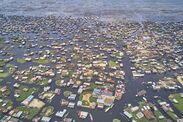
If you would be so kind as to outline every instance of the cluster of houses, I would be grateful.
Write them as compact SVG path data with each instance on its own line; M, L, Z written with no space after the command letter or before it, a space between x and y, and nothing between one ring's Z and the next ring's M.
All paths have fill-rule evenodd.
M182 55L179 53L183 50L180 46L180 40L176 37L176 43L170 43L170 36L166 40L167 35L155 32L153 33L149 27L152 23L144 23L144 31L137 36L130 35L137 31L140 26L140 23L103 23L99 21L95 21L89 22L85 19L79 19L56 17L23 17L14 16L8 17L0 16L0 34L6 41L0 45L0 86L0 111L1 121L11 121L15 122L22 121L36 121L48 122L61 119L67 122L75 121L73 114L77 113L78 118L85 119L89 116L91 121L94 121L95 119L89 109L102 110L107 113L115 104L120 102L126 89L125 79L125 75L123 64L123 59L125 55L124 50L128 54L133 65L131 69L134 77L142 77L146 74L157 73L162 73L171 70L176 70L182 67ZM137 112L136 115L139 119L145 118L148 120L156 120L157 116L153 112L151 108L156 111L156 107L149 104L137 107L132 107L130 111L126 110L123 113L130 118L134 118L130 112ZM153 89L166 88L172 89L179 87L173 79L166 78L153 85ZM126 44L121 45L122 40L130 37L132 36L132 41L124 41ZM144 96L147 92L144 90L138 93L138 96ZM164 119L163 116L158 116L158 119ZM175 31L175 36L181 32ZM183 81L178 77L179 82ZM82 107L87 109L81 110Z
M159 104L166 113L170 116L171 116L174 121L177 121L182 118L179 118L173 109L170 105L170 104L163 100L159 100L158 102Z
M3 53L8 52L3 56L7 57L9 52L12 57L5 63L12 63L16 68L12 75L14 81L13 85L14 93L11 93L17 103L13 110L11 105L7 110L9 117L4 116L3 121L14 119L14 121L18 121L18 119L49 122L55 117L61 118L67 121L71 121L74 119L66 117L69 113L69 109L84 107L91 109L96 109L94 108L102 109L106 112L113 107L116 100L120 100L125 92L125 73L123 70L123 65L122 60L124 56L123 50L118 46L117 41L120 35L114 30L116 25L109 25L108 31L104 25L100 30L97 26L92 26L82 19L63 18L57 19L50 17L42 19L38 18L32 18L26 19L23 17L13 17L8 19L18 20L11 23L8 23L1 27L2 29L0 32L3 36L7 36L8 40L5 46L12 46L9 50L1 52ZM125 26L121 26L121 33L126 27L126 36L131 32L135 31L137 25L132 23ZM50 110L54 112L47 115L40 114L44 110L49 113L46 107L50 104L54 104L55 100L61 97L60 104L52 106ZM80 111L77 117L84 119L89 115L90 118L93 122L93 117L91 113L87 113L87 111ZM53 30L44 29L47 22L52 25ZM65 96L66 89L72 89L68 96ZM22 26L18 21L22 21L28 23ZM1 88L2 92L8 91L7 87ZM59 106L60 110L56 112L54 108L58 107ZM23 50L21 53L14 51L15 50ZM102 23L96 22L93 23L100 25ZM61 21L61 23L54 23L57 21ZM9 33L19 33L18 35ZM14 59L13 55L18 56ZM111 34L107 32L111 30ZM60 109L63 107L67 107L64 109ZM5 103L1 106L6 106ZM30 32L33 36L29 35ZM3 18L3 20L8 18ZM85 23L85 25L81 24Z
M154 81L152 84L153 89L156 90L164 89L169 90L177 90L182 88L181 84L180 86L176 78L169 77L165 77L161 79L156 83Z
M180 42L182 38L181 38L175 33L180 33L181 30L177 29L179 28L174 28L173 27L174 31L170 28L175 26L172 26L172 22L166 25L167 30L163 30L163 25L155 23L144 23L144 27L142 31L138 34L133 36L135 37L134 38L126 42L126 49L127 53L130 57L130 59L133 65L131 68L134 77L142 77L146 74L152 74L152 73L156 74L163 73L174 70L180 70L183 65L182 55L181 53L183 49L182 50L181 44Z
M180 118L175 114L173 110L168 103L164 101L158 100L158 104L162 107L160 108L152 103L145 101L141 101L138 106L133 106L130 104L125 108L123 113L122 114L126 116L131 120L134 122L141 121L173 121L169 119L165 116L163 114L161 110L161 109L165 112L170 116L174 119L173 120L178 122L182 119Z
M133 122L142 121L163 121L167 120L165 118L156 106L151 103L142 101L139 104L139 106L132 106L130 103L128 106L124 111L123 114L133 121Z
M177 114L177 113L175 110L176 107L180 112L183 110L180 106L182 106L182 103L180 103L183 99L183 94L181 93L177 93L175 94L171 94L169 97L170 102L171 100L171 104L169 103L164 98L156 96L154 96L154 100L157 101L157 104L149 102L144 96L143 99L145 99L138 102L140 103L136 106L132 106L131 104L128 104L128 106L126 106L122 114L120 115L125 115L128 119L134 122L143 121L175 121L179 122L182 120L182 116ZM175 108L173 108L172 109L172 103ZM170 117L167 117L168 116Z
M14 75L13 76L15 80L25 83L32 84L46 85L51 83L52 81L52 79L51 78L55 76L55 74L51 68L50 70L50 66L40 65L36 66L32 66L27 69L20 71L16 71Z

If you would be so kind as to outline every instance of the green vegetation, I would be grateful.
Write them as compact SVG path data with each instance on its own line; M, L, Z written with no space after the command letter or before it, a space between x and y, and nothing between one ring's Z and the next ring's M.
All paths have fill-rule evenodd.
M70 78L71 78L74 72L70 70L68 76Z
M31 108L23 106L20 106L16 108L20 111L23 111L24 115L25 115L24 118L30 120L39 112L39 110L35 108Z
M5 97L9 96L11 92L10 89L9 90L6 86L6 90L2 92L1 89L0 92L0 97ZM0 89L4 88L1 86L0 86Z
M104 56L102 55L97 55L98 60L99 59L103 59Z
M159 122L166 122L166 119L159 119L159 116L163 116L161 112L158 110L153 112L155 113L154 114L156 118L158 121Z
M92 103L94 103L98 100L94 97L93 98L91 91L84 91L86 92L82 92L79 97L79 100L82 101L82 105L85 107L91 107Z
M175 122L178 118L178 116L172 112L170 111L168 111L167 113Z
M78 60L80 58L79 54L75 53L73 57L74 60Z
M118 57L121 56L123 56L118 52L114 52L113 54Z
M10 51L12 48L13 47L9 46L5 48L6 51Z
M66 62L66 60L63 56L60 60L62 63Z
M176 93L178 94L172 94L169 96L169 100L171 100L172 101L174 106L180 111L183 112L183 98L179 95L181 94ZM173 100L174 99L178 101L178 103L174 103Z
M3 42L4 40L2 36L0 36L0 42Z
M97 86L95 83L90 83L90 87L93 89L98 87Z
M80 95L79 98L80 101L82 101L83 97L83 95Z
M0 108L2 109L6 109L10 110L13 106L13 102L12 101L8 99L4 99L3 102L0 102ZM5 106L1 106L4 104L7 104Z
M60 80L56 80L55 83L57 86L61 86L61 81Z
M40 59L32 61L35 63L42 64L48 64L50 62L46 59Z
M100 42L108 41L104 38L97 38L97 41L102 41Z
M113 122L122 122L118 119L113 119Z
M109 66L110 68L115 67L119 67L119 64L114 61L109 60L111 61L109 61Z
M29 78L23 82L30 84L44 85L48 85L49 81L48 79L43 77L42 79L34 80L31 79L35 77L33 72L31 71L29 72L28 72L26 76Z
M79 97L79 100L82 101L84 95L86 94L90 94L90 92L89 91L85 91L81 93Z
M10 60L8 59L0 59L0 67L2 67L6 66L8 68L8 72L4 72L3 69L0 68L0 79L6 78L7 77L15 71L16 69L15 65L11 64L5 64Z
M8 108L12 108L13 106L13 102L10 100L8 100L6 106L4 107Z
M48 85L48 79L44 79L42 80L36 81L36 84L43 85Z
M89 101L92 102L97 102L97 98L92 96L90 96Z
M89 106L90 104L88 101L84 100L82 102L83 107L84 106Z
M51 92L46 92L42 95L43 99L45 99L49 102L51 102L52 99L55 95L55 93Z
M17 94L18 93L20 96L17 98L15 99L20 102L21 102L27 98L27 97L36 92L37 92L37 89L35 88L28 88L25 86L20 86L19 88L15 90Z
M15 68L15 65L13 64L8 64L10 63L6 64L6 67L11 68Z
M65 97L69 97L72 93L71 91L64 91L64 93L63 93Z
M27 61L23 58L19 58L18 57L17 62L22 64L26 62Z
M10 74L7 72L0 72L0 79L2 79L8 77Z
M4 94L4 95L8 96L12 93L11 92L9 89L5 91Z
M89 87L92 89L99 88L102 86L100 85L98 85L92 82L92 84L91 82Z
M10 63L6 64L6 67L9 68L9 73L11 74L15 72L16 70L16 66L13 64L8 64Z
M54 112L54 107L52 106L46 106L48 107L44 107L42 110L41 114L44 116L51 116Z
M7 61L3 59L0 59L0 67L6 66L5 65Z
M155 111L154 110L154 115L156 118L157 119L150 120L146 119L146 117L145 116L139 119L136 114L139 112L140 112L141 108L143 108L143 106L152 106L152 105L143 101L141 102L139 102L139 107L138 105L139 108L140 109L134 112L131 112L131 107L126 108L127 111L132 114L134 120L138 122L158 122L156 121L161 122L166 122L166 119L163 119L159 120L159 116L163 115L162 114L159 110Z

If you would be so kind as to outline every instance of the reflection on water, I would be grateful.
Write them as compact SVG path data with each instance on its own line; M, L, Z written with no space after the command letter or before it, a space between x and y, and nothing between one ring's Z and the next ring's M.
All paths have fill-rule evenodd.
M140 20L179 20L177 21L183 20L183 0L0 0L0 12L1 14L12 15L19 15L40 16L50 15L63 16L99 16L103 18L107 17L108 18L113 18L120 19L127 18L125 19Z

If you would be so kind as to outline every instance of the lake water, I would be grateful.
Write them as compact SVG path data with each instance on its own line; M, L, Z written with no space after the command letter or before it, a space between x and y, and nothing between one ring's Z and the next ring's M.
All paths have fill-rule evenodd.
M10 15L43 16L47 15L66 16L74 16L78 17L87 16L98 16L102 18L115 19L122 20L126 19L129 20L144 21L143 20L166 21L182 21L183 19L183 0L0 0L0 14Z

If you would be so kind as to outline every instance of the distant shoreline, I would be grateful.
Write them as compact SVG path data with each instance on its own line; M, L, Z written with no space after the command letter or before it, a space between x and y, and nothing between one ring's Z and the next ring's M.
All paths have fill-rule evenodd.
M9 15L1 14L0 12L0 16L9 17L23 17L27 18L25 17L38 18L45 18L52 17L65 19L69 18L80 19L91 19L100 21L109 23L111 22L118 23L118 22L122 23L120 22L125 23L139 23L148 22L163 23L169 23L173 22L178 23L180 22L181 23L183 22L183 18L182 20L158 20L160 21L154 20L137 20L133 19L121 18L115 18L108 16L104 17L94 16L88 16L90 15L84 16L63 16L49 15L45 16L44 15L42 16L23 15Z

